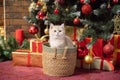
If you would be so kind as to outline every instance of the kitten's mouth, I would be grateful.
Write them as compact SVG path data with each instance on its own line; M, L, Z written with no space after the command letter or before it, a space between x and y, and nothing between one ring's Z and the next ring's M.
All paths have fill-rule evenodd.
M56 39L58 39L57 35L55 38Z
M54 38L56 39L58 39L62 36L58 35L55 35Z
M60 36L55 36L55 39L58 39L59 37Z

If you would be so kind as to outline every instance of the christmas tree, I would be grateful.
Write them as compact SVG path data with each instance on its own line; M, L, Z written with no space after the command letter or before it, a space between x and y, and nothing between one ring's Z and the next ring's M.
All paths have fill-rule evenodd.
M29 23L34 24L35 27L37 27L42 23L43 23L47 26L51 23L58 24L65 23L65 25L73 25L79 27L82 25L85 25L85 28L82 35L79 39L79 40L83 40L86 37L92 37L92 43L91 41L92 45L98 38L102 38L106 41L110 39L111 38L111 34L113 34L114 26L114 15L119 15L120 13L120 1L118 0L31 0L31 3L29 9L30 15L26 16L25 18ZM39 26L42 27L46 27L44 26ZM33 34L36 33L35 31Z

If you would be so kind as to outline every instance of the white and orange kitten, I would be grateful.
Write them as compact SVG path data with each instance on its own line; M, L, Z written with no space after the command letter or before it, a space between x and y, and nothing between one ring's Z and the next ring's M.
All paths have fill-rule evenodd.
M51 23L50 25L49 34L49 39L50 47L53 48L59 48L70 47L74 47L73 44L72 40L67 36L66 37L65 32L64 23L60 25L55 25Z

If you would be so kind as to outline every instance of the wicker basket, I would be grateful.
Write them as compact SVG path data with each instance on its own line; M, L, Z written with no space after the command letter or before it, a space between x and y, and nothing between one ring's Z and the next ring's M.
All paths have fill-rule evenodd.
M51 76L69 76L73 74L74 74L74 72L76 64L76 59L77 55L76 48L72 48L58 49L54 49L50 48L48 42L47 44L43 44L43 54L42 58L43 68L44 74Z

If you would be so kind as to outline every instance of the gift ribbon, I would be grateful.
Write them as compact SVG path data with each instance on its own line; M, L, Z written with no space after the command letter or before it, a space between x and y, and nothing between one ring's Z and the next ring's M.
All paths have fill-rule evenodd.
M103 70L103 65L104 61L103 57L100 64L100 70ZM95 54L92 52L92 48L90 48L90 54L92 54L95 58Z
M104 59L102 59L100 65L100 70L103 70L103 65Z
M83 67L84 60L80 60L80 68L84 68Z
M36 51L38 54L38 49L39 43L40 42L36 41Z
M90 53L89 53L92 57L92 55L95 56L95 54L93 54L92 47L90 49Z
M28 52L28 57L27 64L28 68L30 65L30 52Z
M28 52L28 54L27 58L28 56L27 61L27 65L28 67L31 66L30 63L30 51L28 50L22 50L20 49L15 51L20 52Z
M104 61L103 57L100 64L100 70L103 70L103 65ZM93 51L92 50L92 46L90 49L90 53L88 53L94 57L96 57ZM90 42L92 40L91 38Z
M120 52L120 49L117 48L118 39L118 35L114 35L114 50L115 48L113 55L113 61L116 65L117 57L117 52Z
M100 70L103 70L103 65L104 61L103 57L100 64ZM90 49L90 55L94 55L92 56L96 57L93 51L92 50L92 46ZM92 40L91 38L90 42Z
M30 42L30 52L32 52L32 43L34 40L35 39L31 39Z

